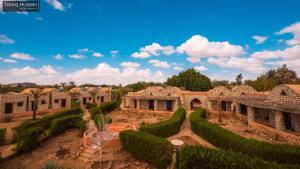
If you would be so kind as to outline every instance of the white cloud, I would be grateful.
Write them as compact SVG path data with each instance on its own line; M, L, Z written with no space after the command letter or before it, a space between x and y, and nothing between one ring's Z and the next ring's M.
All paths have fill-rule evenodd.
M47 3L55 9L60 11L64 11L65 9L61 2L58 0L46 0Z
M98 52L94 52L93 55L95 57L103 57L104 55Z
M272 59L281 58L285 60L290 60L299 59L300 57L300 45L297 45L290 47L283 50L273 50L275 51L266 50L258 52L253 53L251 56L253 58L262 59L260 60L265 60Z
M175 54L174 53L176 52L174 47L172 46L161 46L161 45L157 43L153 43L150 45L148 45L144 47L141 47L138 52L135 52L131 54L132 57L137 58L148 58L152 56L158 56L162 54L170 56L169 55Z
M15 41L12 39L3 34L0 34L0 43L5 44L14 44Z
M7 63L16 63L18 61L11 59L3 59L2 62Z
M123 62L122 61L121 66L126 67L140 67L140 64L136 62Z
M73 54L68 56L71 58L76 59L84 59L85 57L85 55L79 54Z
M185 70L184 69L184 68L180 66L174 66L173 69L177 71Z
M119 52L118 50L111 50L110 52L112 55L112 57L116 57Z
M59 53L57 54L53 57L57 60L59 60L63 59L63 55L62 55Z
M265 42L268 38L267 36L261 36L255 35L251 37L255 40L256 40L256 44L261 44Z
M89 51L89 49L88 48L84 48L82 49L78 49L78 52L81 53L85 53Z
M37 20L40 21L44 20L43 19L43 18L39 16L38 16L34 18Z
M280 31L275 33L278 35L280 35L290 33L294 35L294 38L290 40L287 40L286 43L291 46L294 45L300 44L300 22L297 22L293 24L280 30Z
M153 65L151 66L164 68L169 68L170 66L167 62L158 60L150 60L149 63Z
M245 52L242 46L237 45L233 45L226 41L224 42L209 42L207 38L200 35L194 35L189 39L178 47L177 48L177 52L186 54L191 58L203 58L216 56L217 57L226 57L239 56L243 54Z
M297 73L300 73L300 59L295 59L297 60L283 60L270 62L266 62L266 64L271 65L278 67L280 67L285 64L287 65L287 67L295 71L297 71Z
M198 71L205 71L209 69L204 66L195 66L194 69Z
M188 57L186 60L192 63L197 63L201 62L201 58L195 57Z
M207 60L208 63L218 65L219 67L226 68L234 68L243 70L254 73L261 73L265 71L266 70L263 64L264 63L263 61L256 58L240 58L236 57L224 58L214 58L212 57Z
M24 53L19 53L18 52L11 54L10 57L15 59L26 60L34 60L34 59L31 55Z

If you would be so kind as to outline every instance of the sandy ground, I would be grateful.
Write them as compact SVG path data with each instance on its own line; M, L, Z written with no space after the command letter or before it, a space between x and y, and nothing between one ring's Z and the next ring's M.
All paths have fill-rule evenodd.
M228 117L224 118L223 116L222 123L218 125L222 126L224 128L240 135L247 138L252 138L257 140L262 141L273 143L284 143L275 140L267 133L260 130L254 129L246 125L245 123L238 119L232 117ZM209 116L209 121L213 123L218 123L218 118L215 116Z

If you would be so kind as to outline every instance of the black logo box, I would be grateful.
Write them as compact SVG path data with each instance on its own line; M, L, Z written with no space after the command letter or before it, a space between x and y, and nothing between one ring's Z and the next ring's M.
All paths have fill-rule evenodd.
M5 12L39 12L40 10L40 2L38 1L2 1L2 5L4 13Z

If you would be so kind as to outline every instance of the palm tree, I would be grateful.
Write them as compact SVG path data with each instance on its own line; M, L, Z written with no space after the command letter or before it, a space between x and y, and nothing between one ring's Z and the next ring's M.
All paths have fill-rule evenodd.
M65 82L61 82L61 86L64 90L66 83Z
M90 88L88 91L91 96L92 96L93 100L93 104L95 104L95 98L97 94L97 89L95 88Z
M31 88L30 93L34 100L33 116L32 120L33 119L34 120L36 119L36 115L38 107L38 102L41 96L43 96L47 93L43 93L41 89L32 89Z
M75 82L73 81L69 81L70 87L72 88L76 86Z

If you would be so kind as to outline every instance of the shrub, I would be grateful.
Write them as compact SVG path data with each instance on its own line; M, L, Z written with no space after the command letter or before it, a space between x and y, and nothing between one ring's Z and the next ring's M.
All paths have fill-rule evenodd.
M40 168L43 169L62 169L64 168L59 166L53 161L48 161Z
M210 124L207 120L202 118L202 114L205 113L205 109L200 109L193 112L190 117L190 120L192 131L203 138L217 147L220 147L226 149L231 149L235 151L244 153L254 157L259 157L265 160L276 161L282 163L287 163L300 164L300 147L286 144L274 144L258 141L253 139L249 139L242 137L223 128L215 124Z
M71 104L71 108L80 108L81 106L81 105L80 101L73 101Z
M117 101L108 101L110 102L105 102L101 104L99 110L100 108L100 112L103 112L101 113L106 114L112 111L117 108L118 108L119 104L119 102Z
M97 106L97 104L95 103L86 103L85 107L86 109L90 109Z
M84 123L82 123L82 116L80 115L67 115L69 116L65 116L54 119L51 123L50 131L50 135L56 135L62 133L66 130L72 128L78 128L80 129L84 127Z
M210 149L199 146L185 146L180 152L180 168L183 169L191 169L189 168L198 169L254 169L294 169L298 168L297 166L281 164L274 162L270 162L262 160L263 159L253 157L229 150L222 150Z
M172 161L173 147L170 143L170 142L163 138L155 136L152 135L144 132L128 130L120 133L120 139L123 145L125 150L126 150L135 158L149 163L157 168L162 169L166 168L171 162Z
M44 130L40 127L32 127L21 133L17 139L17 146L16 148L17 152L27 152L33 149L39 145L39 141L41 137L41 136L44 132Z
M179 108L173 115L173 116L168 120L153 124L149 124L143 125L140 127L140 131L142 131L147 132L156 136L165 137L169 137L179 132L180 130L181 125L185 119L186 115L186 110L182 108Z
M51 122L53 119L69 115L73 115L82 114L82 109L78 108L73 108L69 110L64 110L54 114L47 116L45 116L39 119L35 120L28 120L22 123L21 125L14 129L15 130L17 135L22 132L31 127L40 127L46 130L46 129L50 128L51 124Z
M110 124L112 122L112 118L105 115L99 114L97 114L94 119L94 122L97 127L98 128L99 128L103 129L103 125L102 125L104 121L105 123L106 124Z
M5 143L6 132L6 128L0 128L0 145L4 145Z

